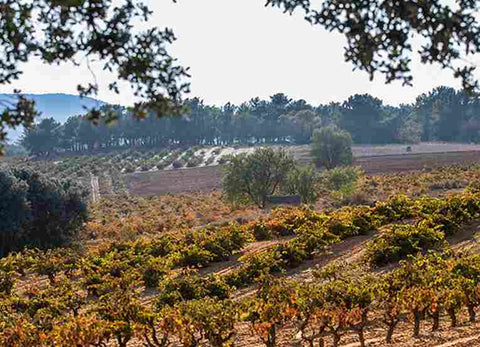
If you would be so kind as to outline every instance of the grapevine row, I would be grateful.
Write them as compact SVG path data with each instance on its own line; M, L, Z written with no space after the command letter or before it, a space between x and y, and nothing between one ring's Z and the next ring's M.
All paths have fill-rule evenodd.
M409 225L434 229L440 233L453 234L465 223L479 216L480 196L475 192L469 191L443 199L395 197L372 207L349 207L327 214L304 210L281 209L274 211L270 218L241 225L233 223L221 228L167 235L157 239L109 244L87 253L63 249L44 252L30 250L2 259L0 269L0 344L7 346L100 346L115 340L119 346L125 346L133 339L140 339L148 346L166 346L172 339L186 346L195 346L206 340L214 347L229 343L235 334L238 322L247 321L268 347L277 345L277 330L289 323L295 323L301 338L310 343L329 335L337 345L342 335L349 330L357 331L361 342L370 312L381 312L387 327L387 341L391 340L394 328L405 314L412 317L415 335L419 332L421 320L430 314L438 327L440 313L447 312L454 325L460 307L468 307L471 321L475 319L475 309L480 301L480 257L452 255L448 253L420 256L416 260L402 261L400 267L374 282L370 276L347 276L347 269L327 268L316 273L316 281L310 285L271 279L270 274L294 267L321 252L329 245L354 235L364 234L380 227L408 219L414 222ZM211 262L224 260L240 250L248 241L269 239L287 235L294 236L290 241L282 242L263 252L245 257L240 267L224 275L200 276L187 266L207 266ZM231 301L232 291L256 281L261 283L257 296L239 301ZM158 289L151 305L143 305L140 299L142 285ZM47 284L19 287L27 277L48 276Z

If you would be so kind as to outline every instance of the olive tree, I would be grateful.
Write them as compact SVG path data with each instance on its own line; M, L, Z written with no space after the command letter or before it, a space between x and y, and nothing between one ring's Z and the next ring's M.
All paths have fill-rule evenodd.
M350 134L346 131L340 130L333 126L327 126L315 130L312 136L311 153L314 161L317 166L329 169L342 165L348 165L352 163L352 152L351 148L352 144L352 140Z
M295 162L291 154L283 149L259 148L250 154L244 153L234 156L229 156L227 164L223 166L222 189L225 198L232 202L251 202L256 204L261 208L265 207L267 196L271 195L278 191L286 179L288 174L295 166Z

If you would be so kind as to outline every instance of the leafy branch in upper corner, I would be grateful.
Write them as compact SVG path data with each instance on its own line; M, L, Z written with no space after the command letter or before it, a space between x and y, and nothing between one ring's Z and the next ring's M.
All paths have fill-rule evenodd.
M290 13L300 8L304 11L305 19L313 25L320 25L330 31L336 31L345 35L347 42L344 55L347 62L351 62L355 68L366 71L372 80L376 72L384 74L387 83L397 80L402 80L404 85L411 85L413 78L411 68L414 38L421 37L423 43L418 50L422 64L438 64L443 69L452 70L455 77L461 79L464 89L470 92L478 92L480 86L475 74L476 66L465 58L480 53L480 27L478 21L479 8L478 1L470 0L456 1L456 6L452 7L439 0L419 1L410 0L406 1L382 0L371 1L331 0L323 1L320 9L313 8L309 0L267 0L266 6L278 7Z
M134 117L141 118L146 116L148 111L155 111L158 116L181 113L181 102L182 93L188 92L189 86L186 80L189 76L187 70L176 63L165 48L176 39L171 29L161 30L154 28L141 32L133 30L135 21L148 22L152 12L145 4L136 0L123 0L115 5L109 0L60 1L42 0L33 1L21 0L0 0L0 46L3 53L0 59L0 84L10 84L22 76L21 64L29 62L34 57L46 64L57 64L70 62L78 66L84 60L90 69L89 63L93 58L104 64L102 69L116 73L116 80L130 83L134 93L140 100L131 107ZM0 143L4 141L7 128L22 125L31 126L37 113L34 107L34 103L20 96L18 103L4 104L0 125ZM77 85L80 96L95 95L100 86L94 81L86 85ZM102 113L97 109L92 109L90 113L91 120L98 120ZM110 91L119 93L119 87L116 81L109 84Z

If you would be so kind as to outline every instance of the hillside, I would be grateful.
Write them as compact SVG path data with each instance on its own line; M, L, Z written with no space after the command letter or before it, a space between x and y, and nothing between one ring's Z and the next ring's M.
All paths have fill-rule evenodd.
M8 341L20 341L25 346L70 346L81 337L84 346L94 346L99 341L108 346L161 346L147 343L153 335L158 340L160 335L174 345L188 346L182 340L187 333L198 341L195 346L216 346L208 332L217 330L235 345L261 347L265 329L275 324L276 341L269 346L306 346L311 333L323 329L311 339L319 346L386 346L387 325L383 318L393 304L399 304L392 339L393 346L453 346L475 345L479 342L478 323L469 314L465 300L471 297L468 287L460 285L469 281L467 275L453 270L467 265L477 272L480 258L475 255L461 255L460 251L478 252L479 193L468 190L439 198L408 198L400 195L370 206L345 207L327 212L311 211L304 209L277 209L270 213L254 209L242 211L242 223L219 223L200 228L211 218L239 217L239 211L231 211L221 202L219 194L169 197L155 200L128 198L105 200L94 206L95 212L85 229L101 239L86 241L83 249L53 249L45 252L32 250L4 258L0 267L3 271L3 302L9 311L4 317L6 329L0 332L1 345L16 346ZM415 243L417 225L423 241L435 236L446 256L450 250L460 253L455 257L435 258L417 255L419 262L406 262L398 264L398 260L430 247L428 243ZM399 247L392 255L381 240L400 229L411 233L398 235L400 245L414 244L415 248ZM419 330L412 339L415 312L419 312L410 297L421 293L426 314L419 319ZM373 247L389 257L386 264L372 266L369 249ZM451 176L469 173L471 183L478 182L478 170L467 171L451 168ZM393 288L395 296L383 289L391 280L401 281L401 286ZM448 297L460 300L453 313L447 314ZM273 275L267 287L258 276L261 272ZM309 323L305 334L298 337L299 321ZM422 278L422 282L411 282L411 273ZM435 312L440 323L436 329L433 324ZM417 267L425 263L429 265L428 271ZM304 318L312 312L318 319ZM358 322L358 317L364 313L365 321ZM347 307L351 299L359 303ZM35 333L43 337L38 344ZM398 188L406 185L397 181Z
M65 94L58 93L54 94L25 94L25 96L35 101L37 109L41 112L41 116L46 118L51 117L60 122L64 122L68 117L86 113L86 108L88 109L101 106L105 104L105 102L88 97L82 98L77 95ZM14 142L19 138L22 132L22 128L15 130L9 130L8 133L9 141ZM13 99L13 94L0 94L0 100L8 100Z

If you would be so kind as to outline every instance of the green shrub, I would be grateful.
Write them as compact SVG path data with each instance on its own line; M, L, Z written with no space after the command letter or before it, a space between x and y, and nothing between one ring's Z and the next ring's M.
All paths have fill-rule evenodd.
M319 129L315 129L312 136L311 153L315 164L319 167L323 167L327 169L332 169L337 166L346 165L350 165L353 159L351 147L352 145L352 140L350 134L346 131L340 130L333 126L327 126Z
M13 287L14 289L15 282L14 273L1 270L0 271L0 294L10 295L12 292Z
M429 250L435 250L440 251L449 246L445 240L443 232L430 228L408 224L404 225L392 225L366 244L364 258L371 266L382 266L405 259L410 255L415 255L420 252L424 254Z
M203 161L203 157L193 155L190 159L189 159L187 163L187 167L198 167Z
M180 254L180 266L204 266L214 260L214 256L212 253L198 245L189 245L182 250Z
M339 167L341 168L336 168L323 172L320 179L322 186L328 190L350 192L354 190L357 182L363 175L363 171L357 167Z
M276 252L275 248L269 250L248 256L242 259L245 263L237 270L231 272L224 276L224 279L227 285L239 288L245 287L255 282L260 277L265 274L279 272L283 269L282 262L278 252Z
M343 239L346 238L359 235L363 235L375 229L379 224L378 218L373 215L371 208L363 206L365 207L348 207L337 211L329 220L326 224L329 232Z
M197 300L205 298L209 298L228 299L230 292L230 288L220 277L212 275L205 277L201 277L189 271L185 271L175 277L167 277L160 283L158 288L160 293L161 294L157 297L156 304L157 309L160 309L166 305L172 306L180 302L192 300Z
M298 240L293 240L291 241L285 242L278 245L275 250L279 255L279 256L282 261L285 268L294 268L298 266L309 257L309 256L305 250L302 242Z
M374 211L377 215L381 216L386 222L390 222L402 220L411 218L414 216L413 211L414 201L405 195L399 194L392 197L388 200L383 202L378 202L375 204Z
M479 216L480 210L480 203L478 198L479 197L468 191L460 195L452 195L438 201L438 204L435 210L423 215L424 220L422 222L424 226L435 227L450 236L461 230L462 224L466 223Z
M259 148L249 155L245 153L230 157L229 163L223 167L222 188L225 199L233 203L238 202L250 202L255 204L262 208L265 207L267 196L274 194L285 181L289 171L295 167L295 163L291 154L283 149L275 150L271 148Z
M164 259L160 258L150 258L142 270L142 276L143 282L146 288L156 288L163 277L168 274L169 268L168 264L166 263Z
M180 160L175 160L172 162L172 166L174 169L178 169L183 167L184 165L184 163Z
M163 257L171 253L174 249L174 241L170 235L163 235L153 239L149 242L147 247L149 255L156 257ZM137 246L139 250L145 249L145 245L142 241L138 241Z
M23 171L0 171L0 231L1 235L0 242L0 255L4 255L9 252L18 250L26 246L30 246L42 248L48 248L68 244L77 234L87 220L88 216L87 203L89 199L89 191L84 188L69 181L59 181L44 177L35 172Z
M307 203L315 203L318 199L317 189L318 175L316 170L314 166L308 166L304 167L299 167L292 170L288 173L285 181L281 187L282 192L293 195L297 194L302 197L302 202Z
M210 252L213 257L212 261L220 261L227 260L232 255L234 251L238 251L242 249L246 242L250 239L249 234L244 232L237 224L233 223L228 226L226 226L208 233L206 229L202 232L207 236L205 241L201 242L201 247Z
M253 224L252 230L255 240L260 241L270 240L273 238L273 234L270 228L267 227L263 221L256 222L258 223Z

